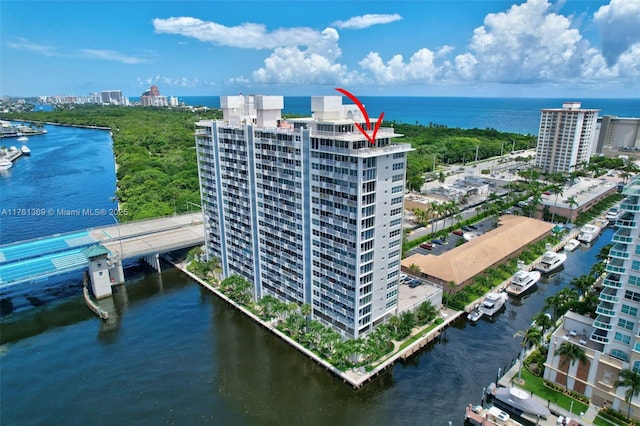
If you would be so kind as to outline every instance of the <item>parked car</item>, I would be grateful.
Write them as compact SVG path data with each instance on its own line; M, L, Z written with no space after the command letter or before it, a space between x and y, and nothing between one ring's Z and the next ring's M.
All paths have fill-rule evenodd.
M479 228L475 225L469 225L469 229L470 227L472 230L476 230Z
M414 279L409 282L409 286L410 288L414 288L421 285L422 283L421 281L417 279Z
M424 243L420 244L420 247L424 249L429 250L433 249L433 244L429 243Z
M445 244L444 241L443 241L439 239L436 239L432 240L432 243L434 243L438 245L443 245Z
M472 228L471 227L464 225L466 226L462 226L462 230L464 231L468 231L466 232L472 231Z
M452 233L455 235L462 236L464 235L464 231L461 229L457 229L459 230L454 230Z

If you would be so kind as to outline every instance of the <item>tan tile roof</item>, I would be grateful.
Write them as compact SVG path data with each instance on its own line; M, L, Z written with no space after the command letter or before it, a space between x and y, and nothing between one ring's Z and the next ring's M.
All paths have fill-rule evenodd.
M402 260L402 266L408 268L413 264L417 265L423 273L437 278L445 282L453 281L458 284L463 283L506 257L510 257L521 248L538 240L552 230L553 224L526 217L511 215L500 216L498 227L484 234L446 252L438 256L431 254L424 255L415 254Z

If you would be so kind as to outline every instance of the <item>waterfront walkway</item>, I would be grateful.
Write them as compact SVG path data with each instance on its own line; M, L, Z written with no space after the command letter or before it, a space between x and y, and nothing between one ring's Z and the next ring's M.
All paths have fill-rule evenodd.
M204 232L201 213L180 215L157 219L138 221L63 234L3 245L0 246L0 289L9 286L25 282L37 282L38 280L87 267L88 262L82 251L87 247L98 244L102 245L121 259L133 258L195 246L204 243Z

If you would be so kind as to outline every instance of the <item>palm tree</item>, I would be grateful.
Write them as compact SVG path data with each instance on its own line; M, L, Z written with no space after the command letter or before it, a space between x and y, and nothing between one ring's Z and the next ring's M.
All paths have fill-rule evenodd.
M579 204L576 200L575 196L572 196L563 201L568 204L571 212L570 217L571 219L573 216L573 207L578 206ZM567 224L569 220L569 218L568 217L567 220Z
M555 215L556 214L558 197L563 194L563 187L559 185L555 184L554 183L548 191L555 195L554 209L552 215L551 222L554 223Z
M560 365L563 368L568 362L570 366L574 365L577 360L580 363L585 363L589 360L583 348L579 346L569 342L563 342L560 346L555 352L555 354L564 358Z
M525 350L530 343L535 346L539 345L542 339L542 334L540 330L536 327L531 327L524 331L519 331L512 337L522 336L520 362L518 374L518 381L521 382L522 380L521 376L522 366L524 362L524 354Z
M543 334L544 334L546 330L550 329L554 326L554 322L551 318L551 316L543 312L538 312L533 318L534 321L536 326L541 328L542 335Z
M559 356L563 358L559 365L560 368L563 368L567 365L567 376L569 367L574 365L577 362L586 364L589 360L583 348L579 346L569 342L563 342L555 351L555 355ZM568 390L568 380L565 385ZM568 367L567 363L569 363Z
M577 290L579 295L581 296L587 293L587 292L591 287L594 284L595 280L591 275L580 275L582 276L575 277L571 280L570 285Z
M627 416L630 420L631 403L631 399L640 395L640 374L634 370L626 369L620 372L619 378L614 384L615 388L624 387L628 388L625 392L625 400L628 406L628 412Z

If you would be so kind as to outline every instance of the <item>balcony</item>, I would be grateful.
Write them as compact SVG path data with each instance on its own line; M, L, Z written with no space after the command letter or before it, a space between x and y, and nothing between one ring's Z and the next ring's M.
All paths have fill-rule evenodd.
M603 286L616 289L622 287L622 283L620 280L620 275L614 273L610 273L603 281Z
M631 196L623 200L623 201L620 206L620 210L624 212L632 212L630 213L640 212L640 206L639 199L640 197L636 196Z
M626 268L624 267L624 263L622 260L618 259L613 259L606 265L605 270L606 272L622 274L626 274Z
M636 229L637 227L637 223L634 219L634 215L629 213L625 213L623 216L616 221L616 225L621 228Z
M608 332L605 331L600 329L595 329L592 333L590 339L595 342L606 344L608 344L610 340L608 337Z
M630 254L627 250L628 248L626 244L616 243L611 249L609 253L609 256L616 259L628 259L630 258Z
M624 228L619 228L614 234L612 238L612 242L616 243L631 244L633 241L633 237L630 236L632 230Z
M608 302L601 302L598 306L596 310L596 314L603 315L609 317L615 317L616 313L617 312L613 309L614 307L613 303Z
M611 318L606 316L599 316L601 315L597 316L593 323L593 325L595 328L607 331L612 330L613 326L610 324Z
M619 301L619 297L617 295L617 290L615 289L610 288L606 288L601 291L601 292L599 296L599 300L605 302L617 303Z

